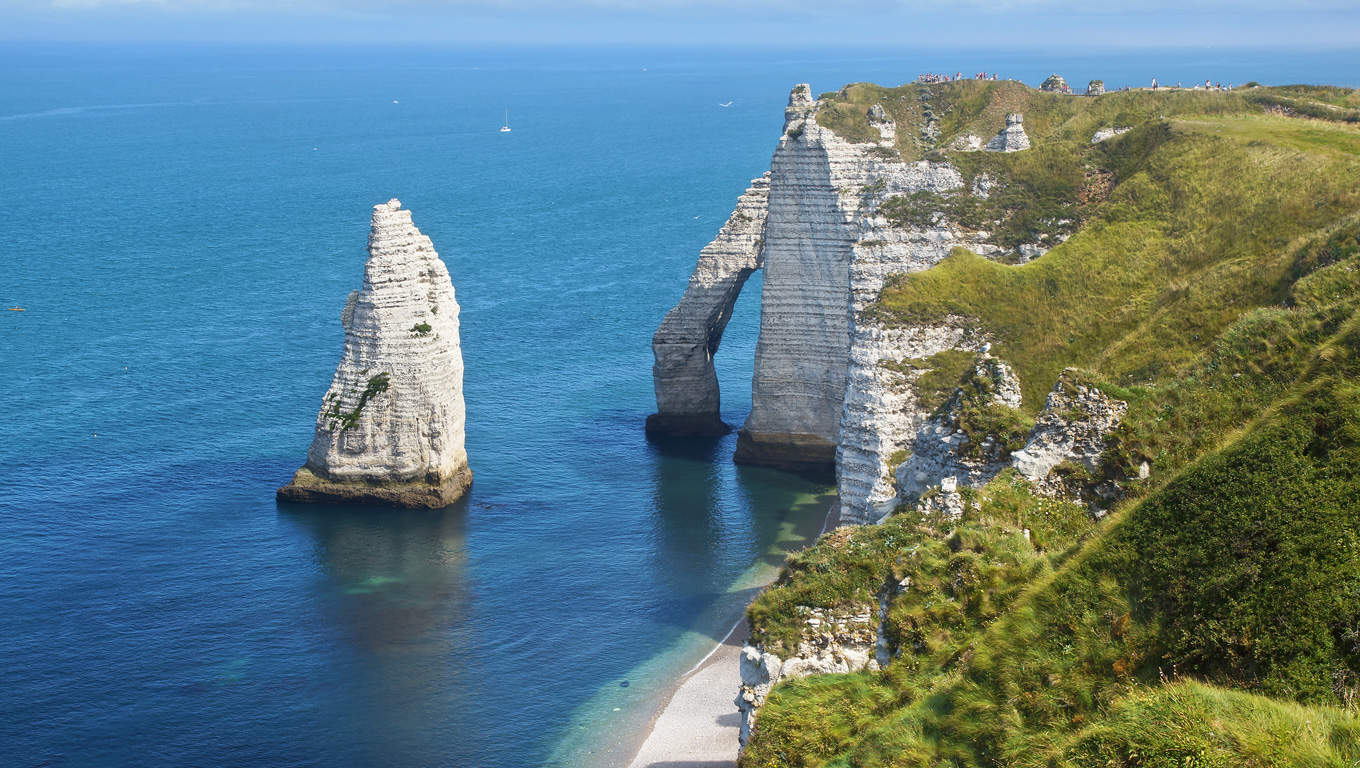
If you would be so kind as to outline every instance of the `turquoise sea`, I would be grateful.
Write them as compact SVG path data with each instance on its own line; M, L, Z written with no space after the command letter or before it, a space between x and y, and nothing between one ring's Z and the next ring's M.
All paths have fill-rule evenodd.
M1356 52L1187 51L1069 55L841 50L301 48L0 45L0 305L27 311L0 311L0 368L7 382L0 428L0 766L602 766L651 717L659 692L726 633L762 576L818 531L828 500L826 482L731 464L733 439L657 446L643 438L642 421L652 408L650 335L747 181L767 167L791 84L808 80L818 92L855 80L901 83L924 71L994 71L1035 83L1054 70L1076 84L1101 76L1109 86L1194 80L1357 83ZM468 500L439 513L276 505L274 491L304 459L317 409L341 350L340 308L361 279L370 206L399 196L448 264L462 308L469 453L476 480ZM718 359L727 421L745 418L758 313L758 277L741 300ZM513 133L497 132L507 108Z

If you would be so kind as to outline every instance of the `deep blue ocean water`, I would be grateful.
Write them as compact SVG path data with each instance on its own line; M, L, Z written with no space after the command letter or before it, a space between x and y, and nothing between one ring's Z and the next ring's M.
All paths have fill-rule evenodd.
M1356 53L1192 51L1110 55L829 51L79 47L0 45L0 304L28 310L0 313L0 366L7 382L0 428L0 765L518 766L599 764L647 719L666 681L698 659L729 627L760 576L819 529L828 487L813 480L730 464L733 441L657 447L643 439L642 420L652 408L650 335L747 181L767 167L791 84L810 80L816 93L856 79L898 84L924 71L990 70L1036 83L1053 70L1077 84L1101 76L1110 85L1203 80L1357 84ZM370 206L398 196L448 263L462 308L469 456L477 480L467 501L439 513L276 505L273 492L304 459L318 405L340 353L339 309L361 278ZM728 422L745 418L758 312L758 277L740 303L718 360ZM496 132L508 108L513 133Z

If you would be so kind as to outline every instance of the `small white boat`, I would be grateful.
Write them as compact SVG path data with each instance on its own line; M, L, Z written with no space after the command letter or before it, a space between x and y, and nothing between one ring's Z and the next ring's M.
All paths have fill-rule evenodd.
M508 108L505 114L505 121L503 125L498 131L503 133L511 132L511 128L508 123Z

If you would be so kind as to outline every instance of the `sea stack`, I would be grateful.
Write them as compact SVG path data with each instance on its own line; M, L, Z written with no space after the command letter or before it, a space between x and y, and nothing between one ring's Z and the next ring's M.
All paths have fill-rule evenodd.
M472 482L464 445L465 406L462 390L463 369L459 332L459 308L447 269L428 238L418 230L397 199L373 207L363 288L350 294L340 319L346 333L342 357L322 402L306 463L278 493L279 500L310 502L347 502L430 508L444 507L461 497Z

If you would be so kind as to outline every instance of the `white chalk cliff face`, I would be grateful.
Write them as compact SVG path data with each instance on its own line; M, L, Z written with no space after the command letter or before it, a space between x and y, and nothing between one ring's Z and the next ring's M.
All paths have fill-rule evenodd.
M875 299L890 275L928 269L960 246L988 256L1000 252L984 232L967 231L941 216L925 227L901 227L879 212L887 199L922 192L988 197L992 180L982 176L967 188L961 174L947 161L902 162L897 147L897 127L881 105L870 106L865 117L879 137L866 143L852 143L816 122L819 106L805 83L791 91L782 134L772 159L767 188L753 184L717 238L703 252L684 297L667 316L653 341L658 413L649 419L649 430L682 433L717 431L717 383L710 363L736 294L752 269L764 268L760 328L752 387L752 409L739 438L735 460L798 470L836 471L843 523L870 523L890 510L897 498L889 458L908 447L928 414L918 412L913 384L893 375L880 364L922 359L945 349L977 349L982 342L964 324L952 321L928 328L884 329L861 315ZM1025 135L1017 119L1002 135Z
M891 510L898 496L888 460L909 445L928 414L917 408L914 387L882 364L924 358L947 349L975 349L982 342L961 321L920 328L882 328L861 313L876 300L889 276L931 268L958 246L986 255L1001 250L988 242L986 233L966 232L941 216L924 228L893 225L879 210L887 199L919 193L987 195L987 188L966 189L961 174L948 162L902 162L896 146L897 127L879 105L871 106L866 117L879 134L877 142L851 143L818 123L808 87L795 87L785 114L785 132L772 159L761 326L753 385L753 407L739 442L737 460L796 468L835 466L843 523L869 524Z
M1002 446L988 441L965 453L969 439L957 428L962 392L958 389L942 409L916 432L911 454L897 469L898 504L914 504L922 511L941 510L956 518L965 511L958 490L963 487L981 487L1007 467L1013 467L1033 484L1038 493L1075 500L1094 494L1088 501L1097 516L1118 494L1118 488L1106 481L1089 488L1069 488L1060 465L1089 474L1096 473L1110 437L1128 411L1128 405L1083 382L1078 371L1064 370L1022 445L1009 455ZM978 356L973 376L992 381L988 396L997 405L1013 409L1021 406L1020 386L1008 364L985 353Z
M716 238L703 249L682 299L666 316L653 337L654 385L658 411L647 419L647 432L680 435L723 434L729 429L720 419L720 391L713 360L741 289L751 274L762 266L769 182L769 173L753 180Z
M926 371L893 364L908 362L924 363L931 356L949 349L970 349L975 342L965 324L885 329L870 323L858 324L853 345L837 457L838 491L842 500L841 521L847 524L864 524L878 520L896 507L898 494L891 465L894 455L906 450L931 414L918 404L915 382Z
M796 469L837 469L844 522L868 522L869 515L861 509L871 494L883 501L894 497L883 461L894 450L895 434L912 421L912 415L896 418L903 393L883 390L876 381L879 357L908 355L928 341L863 325L857 315L875 299L889 275L929 268L960 244L985 252L989 247L975 237L958 234L946 221L918 231L894 228L877 210L888 197L925 191L944 193L962 189L963 178L946 162L902 162L896 148L897 127L880 105L871 105L866 116L879 139L855 145L816 122L817 105L805 84L794 88L785 113L785 129L772 160L765 243L761 325L752 390L752 409L739 439L736 460Z
M896 472L899 502L915 503L925 491L945 485L947 491L955 491L959 483L970 486L982 486L1008 464L1010 458L1000 446L985 443L972 455L965 455L962 449L968 445L969 437L959 430L959 412L963 404L963 392L957 389L945 405L916 431L911 447L911 455L898 468ZM983 352L975 362L972 376L989 384L985 397L996 405L1014 409L1020 407L1022 400L1020 385L1009 365Z
M841 189L863 177L860 153L837 153L829 147L844 143L815 122L815 103L806 83L793 88L785 114L785 130L772 159L765 241L765 270L752 391L752 410L741 432L736 460L799 469L830 469L834 460L850 339L850 266L855 236L853 214L843 205Z
M1054 470L1066 461L1090 473L1097 470L1111 433L1115 431L1128 411L1127 403L1111 398L1096 388L1082 382L1074 371L1068 370L1061 374L1058 382L1050 393L1024 448L1012 454L1012 464L1023 475L1033 482L1041 492L1056 496L1064 495L1065 489ZM1145 462L1140 469L1140 478L1145 478L1149 470Z
M1031 259L1043 253L1050 238L1008 249L994 242L991 234L949 219L948 208L903 217L899 201L967 197L987 200L1004 182L983 173L968 180L937 151L925 155L937 159L903 162L897 145L900 129L881 105L870 105L864 116L878 138L853 143L816 122L819 105L805 84L791 92L781 137L771 162L758 252L737 248L733 237L756 238L753 185L717 239L704 251L684 298L665 320L655 339L658 413L716 413L717 393L710 360L736 292L754 267L765 269L750 415L739 438L735 460L794 469L835 469L842 524L870 524L903 505L951 517L965 513L967 486L979 486L1012 465L1044 489L1063 464L1092 467L1123 410L1093 390L1062 382L1021 449L1014 434L1004 443L967 432L961 418L962 388L939 409L923 405L917 386L939 352L960 351L977 354L971 371L990 407L1019 409L1022 392L1009 364L990 355L991 339L967 317L947 317L916 325L884 325L869 311L891 276L929 269L960 247L983 256ZM744 741L768 692L779 680L809 674L870 668L888 663L882 620L894 587L886 584L876 615L872 605L827 610L808 606L801 642L784 657L754 644L743 649L738 705ZM1012 114L986 149L1005 153L1031 148L1019 114ZM930 121L910 138L929 151L940 140L938 126ZM982 139L970 134L953 139L953 151L984 150ZM746 207L750 222L737 217Z
M876 521L894 508L898 495L890 465L893 456L908 448L930 414L918 406L915 380L923 371L904 376L900 363L922 363L931 356L950 349L975 350L985 341L960 317L927 326L884 328L862 312L876 300L890 275L925 270L943 260L957 246L985 255L1000 250L988 242L986 233L967 233L940 215L929 226L904 228L891 223L878 209L887 198L923 192L986 195L986 189L966 189L959 173L949 163L913 162L882 162L872 170L865 187L873 191L862 196L857 214L857 239L853 246L851 319L852 334L836 457L836 472L842 524L864 524Z
M465 408L462 390L463 367L459 335L459 308L446 266L397 199L374 207L362 288L350 294L341 318L345 333L343 354L320 409L306 464L279 493L279 498L296 501L343 500L422 507L442 507L461 497L472 480L464 447Z

